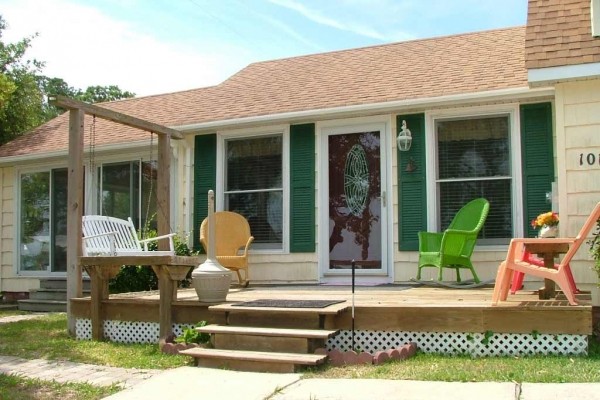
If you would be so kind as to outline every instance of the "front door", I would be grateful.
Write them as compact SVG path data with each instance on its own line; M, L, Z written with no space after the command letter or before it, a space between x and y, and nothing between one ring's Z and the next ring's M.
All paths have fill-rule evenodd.
M338 280L347 281L344 277L348 277L350 273L353 260L357 274L379 276L381 281L386 281L380 277L387 274L387 264L384 249L384 241L386 229L386 218L382 218L386 206L384 184L382 180L382 140L385 129L373 129L378 126L367 126L335 129L327 133L327 171L322 172L327 175L327 193L326 210L328 230L326 249L322 244L320 251L329 255L322 258L322 274L325 282Z

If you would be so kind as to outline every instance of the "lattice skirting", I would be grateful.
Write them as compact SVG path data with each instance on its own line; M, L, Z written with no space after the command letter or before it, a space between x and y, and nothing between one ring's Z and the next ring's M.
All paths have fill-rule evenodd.
M410 342L416 342L420 351L428 353L461 354L467 354L474 357L485 356L517 356L537 354L572 355L587 355L588 339L586 335L519 334L494 333L447 333L425 332L377 331L356 330L354 334L354 349L374 353L381 350L396 348ZM104 333L106 338L111 341L123 343L158 343L159 337L159 323L150 322L110 321L104 321ZM326 346L328 350L337 349L345 351L352 349L352 336L350 330L342 330L339 335L327 341ZM76 319L76 338L82 340L91 340L91 319ZM181 335L186 328L194 326L191 324L173 324L173 331L176 336Z
M103 324L104 335L107 340L120 343L158 343L159 339L159 323L155 322L119 321L105 320ZM91 340L92 336L91 323L91 319L76 319L76 338L79 340ZM176 336L180 336L186 328L194 326L191 324L173 324L172 328L173 332Z
M354 348L373 353L382 350L399 347L410 342L416 342L420 351L428 353L461 354L467 354L474 357L483 356L529 355L537 354L574 355L587 355L588 339L586 335L518 334L496 333L453 333L421 332L377 331L356 330L354 334ZM343 330L337 336L328 340L327 345L328 350L336 348L342 351L346 351L352 348L351 330Z

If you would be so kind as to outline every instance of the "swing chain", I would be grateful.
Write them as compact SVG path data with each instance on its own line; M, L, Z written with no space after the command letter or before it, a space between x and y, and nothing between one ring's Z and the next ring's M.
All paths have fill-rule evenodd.
M148 197L146 210L145 221L143 230L142 235L145 238L147 238L149 227L150 222L149 217L152 197L154 177L153 176L154 167L153 152L154 136L154 132L150 132L151 136L150 137L150 152L148 164L149 166L149 172L150 176L149 177L150 185ZM142 164L142 172L143 170L143 162Z
M95 182L96 168L95 158L96 136L96 116L94 113L91 124L89 126L89 145L88 154L89 160L90 182L93 186ZM87 196L88 200L88 204L86 208L89 210L91 207L90 203L92 198L92 195Z

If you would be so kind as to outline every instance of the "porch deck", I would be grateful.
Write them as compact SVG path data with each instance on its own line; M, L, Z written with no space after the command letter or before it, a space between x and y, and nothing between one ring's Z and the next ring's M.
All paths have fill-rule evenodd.
M580 305L571 307L566 300L559 297L554 300L539 300L536 291L522 291L496 306L491 306L492 287L468 289L454 289L412 285L389 285L372 287L356 286L354 297L356 330L381 331L438 332L484 332L526 334L536 333L543 334L592 335L592 309L588 295L579 295ZM242 302L259 299L279 299L302 300L314 299L345 300L349 308L352 303L352 295L350 286L332 286L310 285L295 286L283 285L279 286L252 286L246 289L232 288L228 294L226 304ZM113 295L103 302L103 320L150 322L159 322L159 292L144 292ZM199 303L194 289L178 289L177 300L172 302L172 324L194 324L202 320L214 323L226 323L224 313L208 310L213 304ZM352 320L351 312L347 311L328 319L326 329L350 330ZM72 311L76 319L90 319L90 298L72 299ZM311 323L295 316L288 316L288 320L280 323L309 328Z

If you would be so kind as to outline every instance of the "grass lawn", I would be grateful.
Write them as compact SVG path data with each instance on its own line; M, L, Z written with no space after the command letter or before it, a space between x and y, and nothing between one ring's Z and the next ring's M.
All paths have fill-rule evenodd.
M14 310L0 309L0 318L5 317L19 315L25 315L30 314L29 312L17 310Z
M590 344L590 356L543 356L511 357L492 357L472 358L468 356L447 356L431 354L417 353L414 357L404 361L393 361L377 366L360 366L326 367L305 373L305 378L353 378L396 379L442 381L481 382L485 381L506 382L564 383L591 382L600 382L600 345L597 341Z
M101 399L112 394L116 393L121 390L118 386L107 386L99 387L86 384L76 384L74 383L62 384L34 379L30 379L13 376L0 375L0 399L21 400L37 399L40 400L52 400L56 399L67 400L86 400Z
M191 359L187 357L167 355L160 352L157 344L123 344L78 340L69 337L66 329L67 323L66 314L60 313L34 319L0 325L0 354L30 359L38 358L54 360L67 360L77 362L128 368L166 369L191 364Z
M404 361L394 361L378 366L366 366L324 367L310 371L305 374L305 378L357 378L402 379L449 381L550 382L600 382L600 343L594 338L590 338L590 356L544 356L472 358L468 356L452 356L418 353L414 357ZM191 360L186 357L167 355L160 352L157 345L121 344L106 342L80 341L68 337L66 330L66 314L55 314L37 319L0 325L0 354L30 359L35 358L62 360L130 368L149 368L166 369L191 364Z

